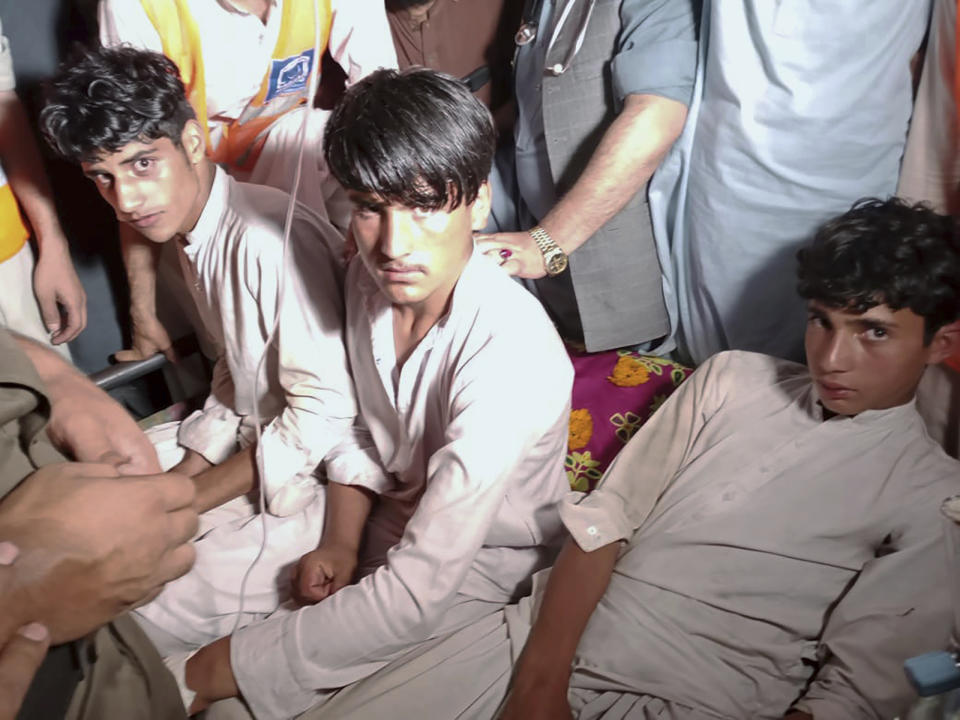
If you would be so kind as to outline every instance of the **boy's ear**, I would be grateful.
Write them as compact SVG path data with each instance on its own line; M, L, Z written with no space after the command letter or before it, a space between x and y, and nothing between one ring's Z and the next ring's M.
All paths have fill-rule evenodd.
M960 353L960 320L959 320L942 327L936 332L931 341L930 346L930 354L928 360L928 364L937 364L951 357Z
M206 141L205 134L202 127L196 119L190 119L185 124L181 136L181 144L189 160L193 164L197 164L205 157L206 151Z
M477 197L471 207L471 215L472 229L476 231L482 230L486 227L491 209L492 191L488 182L486 181L480 186Z

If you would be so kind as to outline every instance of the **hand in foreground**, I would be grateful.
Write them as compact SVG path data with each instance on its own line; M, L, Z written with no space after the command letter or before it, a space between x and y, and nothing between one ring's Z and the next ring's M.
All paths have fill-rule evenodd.
M61 235L55 239L49 237L44 240L34 271L33 286L45 326L51 334L51 343L60 344L74 339L85 328L87 320L85 291L78 278L68 251L66 239ZM66 316L66 325L62 324L59 304L63 309Z
M212 702L239 695L239 690L230 663L230 637L226 636L204 647L188 660L185 671L186 686L197 694L193 702L187 713L192 715L206 709Z
M4 538L19 548L0 626L18 626L29 620L41 621L49 630L54 645L83 636L121 613L154 598L165 583L185 573L192 565L196 554L190 541L198 526L197 514L192 508L195 484L187 477L171 474L121 478L112 465L85 463L62 463L43 467L29 476L0 502L0 526Z
M304 605L317 603L351 583L357 564L357 553L350 548L322 545L317 549L307 553L301 557L291 581L293 598L299 603Z
M177 359L170 336L155 314L151 312L137 311L131 309L131 349L122 350L115 353L113 358L118 362L127 362L143 360L152 356L158 352L162 352L170 362L175 362Z
M107 394L74 369L69 368L53 377L45 378L51 401L52 411L47 430L52 441L61 450L79 461L105 463L116 466L120 473L132 475L159 473L161 470L154 447L141 429L125 409Z
M482 252L502 267L511 275L516 277L532 279L542 278L547 274L542 254L530 234L525 232L512 232L486 235L482 234L475 235L476 245Z

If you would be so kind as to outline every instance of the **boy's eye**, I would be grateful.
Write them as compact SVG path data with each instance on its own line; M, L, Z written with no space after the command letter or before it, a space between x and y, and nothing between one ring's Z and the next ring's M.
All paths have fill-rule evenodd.
M108 187L111 183L111 176L104 174L97 174L93 176L93 180L98 186L103 187Z
M145 171L150 169L154 164L154 158L138 158L135 163L135 169L139 171Z
M888 333L886 329L878 327L872 327L874 328L869 328L866 332L868 338L873 339L881 339L887 337Z

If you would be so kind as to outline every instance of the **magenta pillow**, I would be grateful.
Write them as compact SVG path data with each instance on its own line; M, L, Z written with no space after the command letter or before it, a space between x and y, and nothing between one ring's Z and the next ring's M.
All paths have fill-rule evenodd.
M593 489L615 456L636 431L692 371L684 366L663 358L643 355L627 350L588 353L567 347L575 371L569 432L568 453L565 466L571 489L588 492Z

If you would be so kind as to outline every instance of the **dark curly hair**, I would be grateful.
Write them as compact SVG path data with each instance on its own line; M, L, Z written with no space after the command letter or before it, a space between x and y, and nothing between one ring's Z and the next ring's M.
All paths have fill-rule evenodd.
M177 66L162 54L122 46L81 51L74 59L63 64L56 75L46 86L46 101L40 115L40 124L45 137L54 150L66 158L78 162L90 162L119 150L131 142L145 142L167 137L179 148L184 125L196 116L187 99Z
M331 172L345 188L359 192L371 193L391 203L434 210L448 206L455 209L461 202L472 203L490 172L495 144L495 131L489 112L458 79L423 68L413 68L403 71L377 70L348 89L335 108L325 128L324 153Z
M849 309L858 313L883 303L895 310L908 309L925 319L925 343L929 343L940 328L960 318L960 232L953 218L939 214L922 204L909 204L898 198L885 199L863 199L854 204L851 210L827 222L818 229L810 246L798 252L798 292L805 299L818 301L830 307Z

